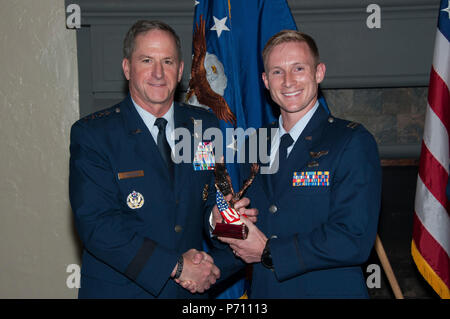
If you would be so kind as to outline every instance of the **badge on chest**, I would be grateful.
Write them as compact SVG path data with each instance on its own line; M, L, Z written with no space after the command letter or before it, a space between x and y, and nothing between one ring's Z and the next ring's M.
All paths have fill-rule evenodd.
M128 195L127 199L127 203L128 207L132 209L136 209L141 208L144 204L144 198L142 194L138 192L134 191Z
M211 142L200 142L198 145L194 156L193 165L195 171L212 170L214 170L215 162L213 148L213 143Z
M330 175L329 171L303 171L301 172L294 172L292 182L294 187L311 186L329 186L330 179Z

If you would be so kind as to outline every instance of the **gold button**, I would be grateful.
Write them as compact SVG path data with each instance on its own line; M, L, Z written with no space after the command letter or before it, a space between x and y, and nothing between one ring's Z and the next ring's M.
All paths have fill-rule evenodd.
M329 123L333 123L334 122L334 118L333 117L329 117L328 120Z
M180 233L182 231L182 227L180 225L176 225L175 228L175 232Z
M275 205L271 205L269 208L269 212L273 214L277 212L277 206Z

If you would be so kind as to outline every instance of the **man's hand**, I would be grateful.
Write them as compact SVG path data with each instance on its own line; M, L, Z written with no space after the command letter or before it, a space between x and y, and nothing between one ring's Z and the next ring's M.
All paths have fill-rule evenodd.
M216 224L219 223L223 222L223 218L218 209L217 205L218 204L214 205L212 212L212 226L214 230ZM224 197L227 202L231 201L232 195L230 194Z
M241 219L247 226L249 230L248 237L244 240L234 239L232 238L218 237L218 239L225 243L229 244L234 254L242 259L247 263L253 263L260 262L262 253L265 247L267 241L267 237L248 219L242 216Z
M250 199L246 197L243 197L238 201L234 204L234 208L238 211L240 215L248 218L252 223L256 223L257 221L258 210L255 208L247 208L250 204Z
M175 280L178 283L184 288L188 290L192 293L200 292L201 293L210 288L211 285L215 283L220 276L220 270L214 264L213 258L205 252L200 252L195 249L191 249L183 254L184 266L180 278Z

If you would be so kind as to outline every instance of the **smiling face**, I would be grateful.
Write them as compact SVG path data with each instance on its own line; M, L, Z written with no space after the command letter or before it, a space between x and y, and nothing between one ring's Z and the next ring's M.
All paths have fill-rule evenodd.
M317 101L318 89L318 84L323 80L325 73L325 65L322 63L316 64L313 56L306 42L292 41L294 42L284 42L272 48L267 58L266 67L266 71L262 75L263 80L266 87L270 92L272 99L280 106L280 110L284 125L287 131L310 110L311 110Z
M152 30L145 33L138 35L135 40L135 46L130 59L124 58L122 64L123 69L125 76L129 82L129 90L133 99L137 104L157 117L164 115L169 109L173 101L176 87L182 77L184 63L179 58L175 42L173 38L168 32L160 30Z

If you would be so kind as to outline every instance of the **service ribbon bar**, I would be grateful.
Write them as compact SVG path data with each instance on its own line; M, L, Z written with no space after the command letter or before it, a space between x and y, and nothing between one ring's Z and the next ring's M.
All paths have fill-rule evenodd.
M329 171L308 171L304 172L294 172L293 177L293 185L294 187L301 186L329 186Z

